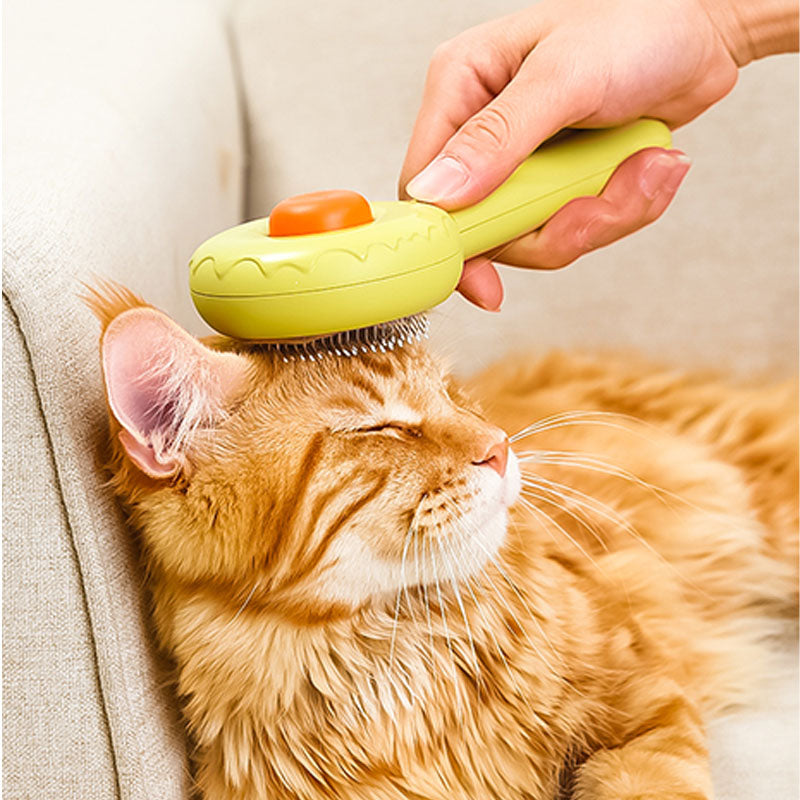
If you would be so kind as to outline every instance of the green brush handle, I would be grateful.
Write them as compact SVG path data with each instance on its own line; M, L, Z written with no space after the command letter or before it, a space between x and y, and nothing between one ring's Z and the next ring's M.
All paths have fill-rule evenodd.
M455 221L461 236L465 259L498 247L539 226L570 200L583 196L598 194L616 167L633 153L648 147L670 148L671 144L670 130L660 121L643 119L618 128L598 130L572 131L543 146L526 159L508 179L489 196L475 205L449 213Z

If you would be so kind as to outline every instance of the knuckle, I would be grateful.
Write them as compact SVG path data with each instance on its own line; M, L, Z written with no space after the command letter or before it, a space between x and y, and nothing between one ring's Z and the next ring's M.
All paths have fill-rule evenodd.
M481 150L489 149L496 150L505 150L511 145L514 128L508 110L490 105L463 125L460 133L461 139L466 145Z
M458 36L440 43L434 50L430 59L429 70L433 72L440 71L445 68L453 65L453 63L459 60L459 49Z

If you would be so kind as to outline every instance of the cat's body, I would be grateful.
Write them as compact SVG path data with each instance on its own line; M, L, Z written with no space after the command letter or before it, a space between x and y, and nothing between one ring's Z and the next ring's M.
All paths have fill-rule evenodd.
M197 779L205 798L448 798L710 798L703 715L740 700L758 674L765 615L797 602L797 438L794 388L733 389L709 379L685 378L628 361L567 356L498 365L468 387L493 424L485 423L421 348L357 359L285 365L267 352L209 355L153 315L125 292L94 300L105 325L104 365L115 429L123 428L113 463L114 481L142 534L159 639L176 664L186 718L197 745ZM539 420L507 456L499 429L516 432ZM140 341L167 337L144 351L145 370L129 366ZM171 374L196 385L187 399ZM176 408L198 419L180 429ZM505 520L521 484L522 496ZM145 411L149 395L158 413Z

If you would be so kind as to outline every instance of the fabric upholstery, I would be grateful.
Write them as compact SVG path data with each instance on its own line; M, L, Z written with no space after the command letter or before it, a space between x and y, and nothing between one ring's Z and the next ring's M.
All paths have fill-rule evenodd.
M232 61L220 6L191 0L126 4L81 0L65 5L17 0L5 6L5 57L4 294L14 314L7 321L31 356L25 364L13 339L4 371L22 372L20 387L4 410L6 431L24 425L25 441L16 435L4 439L7 488L4 617L11 621L3 645L8 703L4 707L4 738L9 754L4 771L4 797L90 800L115 795L117 785L121 800L175 800L187 795L186 749L166 675L153 655L134 546L99 468L98 445L107 430L97 352L98 324L78 299L81 283L96 274L119 280L147 296L185 323L192 319L185 274L189 256L200 239L239 220L242 209L242 131ZM33 535L40 528L35 549L20 548L19 535ZM51 733L29 754L23 748L46 727ZM32 650L31 637L44 636L51 627L61 632ZM86 741L78 747L72 739L82 725ZM69 585L74 590L69 605L60 599ZM38 419L36 452L28 453ZM29 580L38 562L41 566L40 581ZM38 608L25 627L25 608ZM38 702L30 695L40 685Z
M92 635L80 578L80 573L59 491L58 480L25 345L13 314L4 300L3 317L3 407L6 413L3 428L4 460L3 505L3 627L5 646L3 650L4 788L7 797L84 797L88 800L117 797L116 773L93 653Z
M165 666L153 652L135 546L99 471L105 414L96 348L98 327L76 296L95 273L117 279L154 301L194 332L203 332L186 291L186 262L197 242L246 216L263 216L282 196L320 188L354 188L374 199L391 198L430 52L446 36L523 3L488 0L314 3L309 0L141 0L137 2L10 0L4 6L4 559L3 568L4 796L11 798L175 800L189 796L186 749ZM435 314L436 340L466 372L513 347L594 346L637 348L671 361L722 364L748 375L761 369L790 370L796 361L796 112L796 59L782 58L747 68L731 98L675 137L696 162L674 208L659 225L555 275L507 274L508 297L503 315L486 316L454 297ZM792 671L762 706L713 725L712 758L721 799L796 796L797 693Z

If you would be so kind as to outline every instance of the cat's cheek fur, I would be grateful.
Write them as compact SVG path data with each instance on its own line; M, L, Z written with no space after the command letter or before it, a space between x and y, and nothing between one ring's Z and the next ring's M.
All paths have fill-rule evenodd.
M401 560L382 557L360 537L356 529L344 530L331 544L321 570L316 589L319 600L341 606L358 607L373 597L396 594L400 588L439 581L461 580L479 572L487 562L494 558L505 540L508 519L507 510L518 498L520 490L520 472L517 457L510 451L506 472L502 478L486 468L479 468L470 480L477 500L463 518L451 521L452 534L436 546L435 540L421 547L410 540Z
M357 607L367 601L370 597L396 591L401 584L401 565L392 560L376 555L354 530L348 530L339 535L331 545L322 569L318 587L320 598L325 602L353 607Z

